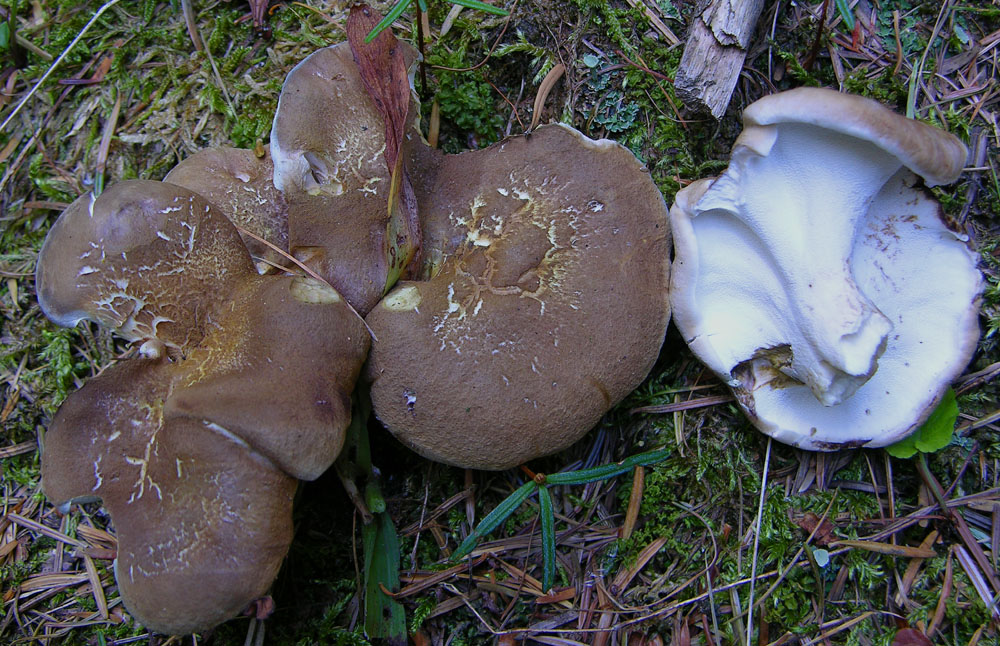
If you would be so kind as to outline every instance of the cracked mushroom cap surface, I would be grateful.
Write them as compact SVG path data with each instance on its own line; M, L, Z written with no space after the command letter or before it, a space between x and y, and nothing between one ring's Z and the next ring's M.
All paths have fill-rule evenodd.
M940 207L921 187L916 172L929 182L954 181L965 158L965 147L952 135L902 117L875 102L825 89L776 94L746 108L745 129L735 144L729 169L719 178L697 181L679 192L670 213L675 249L671 295L676 325L695 354L732 387L743 409L759 428L783 442L815 450L887 445L907 435L928 416L950 381L966 366L978 338L977 312L981 278L965 237L949 229Z
M144 294L176 295L190 280L184 273L211 273L213 258L201 246L242 257L232 281L214 282L215 291L203 291L173 305L193 313L204 332L189 337L179 353L169 352L162 337L142 338L144 351L113 366L66 399L46 434L42 455L42 489L58 506L100 498L111 513L120 544L116 572L125 604L141 623L156 631L177 634L208 629L234 615L268 590L291 540L290 506L296 480L317 478L339 454L350 418L350 395L368 349L368 335L363 323L334 289L309 277L257 275L234 228L208 203L181 187L155 182L139 182L151 191L165 190L159 205L144 204L137 212L165 214L156 221L164 235L119 236L126 240L139 240L137 249L121 243L100 270L112 276L130 276L132 285L145 281ZM39 266L56 293L65 290L46 258L56 258L65 270L63 246L101 249L54 228ZM128 214L137 211L125 197L137 188L125 183L108 188L92 205L96 214L121 204ZM61 279L74 285L80 273L71 265ZM161 304L144 296L143 307L162 312ZM128 258L142 262L139 267L122 267ZM198 257L209 267L187 262ZM170 234L176 229L188 232L186 237Z
M82 195L63 212L49 232L38 256L36 275L38 302L48 318L68 328L85 319L97 322L130 341L154 340L183 352L199 342L207 331L209 308L203 301L206 294L230 294L240 282L257 273L235 227L194 192L161 182L130 180L114 185L97 198L90 194Z
M177 379L175 366L164 359L133 359L113 366L65 400L46 435L42 463L42 481L45 494L58 505L100 499L112 516L118 541L115 575L126 608L144 627L166 634L185 634L210 628L236 615L255 599L264 595L277 574L292 537L292 500L297 482L236 437L216 430L205 420L180 417L163 420L161 405Z
M569 446L597 423L603 414L641 382L656 360L670 315L667 299L669 232L663 198L632 153L612 141L592 141L570 127L546 126L530 135L508 139L487 149L455 155L436 155L414 181L425 234L425 249L440 247L439 254L426 254L428 281L402 281L365 317L376 337L367 369L375 414L401 441L428 458L467 468L503 469Z
M389 269L385 248L390 177L383 154L386 144L383 118L366 91L348 42L316 51L293 68L283 85L271 133L271 150L274 162L274 184L284 195L288 203L290 252L328 281L362 314L367 313L383 296ZM416 59L416 51L405 43L397 44L408 64ZM419 111L412 99L407 118L412 134Z
M257 156L254 151L229 147L220 147L203 150L181 161L166 176L163 181L184 187L200 195L217 207L233 224L269 242L279 249L287 252L288 246L287 206L283 195L273 184L273 166L269 146L264 146L263 156ZM241 234L245 245L263 273L277 266L284 266L289 263L281 254L250 236Z

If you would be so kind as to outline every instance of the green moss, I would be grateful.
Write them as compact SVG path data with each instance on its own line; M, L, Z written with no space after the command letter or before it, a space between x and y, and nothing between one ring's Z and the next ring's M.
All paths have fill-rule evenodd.
M54 389L54 405L61 403L65 398L71 385L75 374L81 375L86 371L87 365L78 361L74 355L72 348L78 334L74 328L53 328L42 331L41 336L44 344L38 355L41 362L40 377Z
M468 147L468 136L474 136L476 145L486 146L499 140L503 133L505 119L502 112L497 110L497 102L500 98L486 81L476 72L455 72L435 68L434 75L437 80L436 97L439 103L442 126L441 148L448 152L459 152ZM428 57L429 64L457 69L463 69L472 66L466 56L467 38L458 49L451 51L437 47Z
M844 89L848 92L875 99L898 110L902 109L906 103L908 90L905 78L892 72L892 68L885 68L881 74L873 78L868 78L863 68L857 68L844 79Z

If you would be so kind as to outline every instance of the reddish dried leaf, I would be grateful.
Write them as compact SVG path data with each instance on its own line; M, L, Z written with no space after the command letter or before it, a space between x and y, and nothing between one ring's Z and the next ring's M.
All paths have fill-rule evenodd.
M833 524L827 519L823 518L820 524L820 517L812 512L807 512L803 518L793 521L800 527L807 532L811 533L815 530L813 538L813 542L820 547L824 547L828 545L833 541L837 540L836 536L833 534L834 528Z
M385 157L389 173L393 172L401 145L409 103L410 89L405 62L397 40L389 29L385 29L370 43L364 43L366 35L377 25L381 18L377 11L366 5L355 5L351 9L346 26L347 37L364 85L385 123L386 150Z
M568 588L554 589L548 594L536 598L535 603L540 605L544 604L557 603L573 599L576 595L576 587L566 587Z
M366 5L354 5L351 10L346 27L347 37L364 86L384 122L386 146L384 156L392 179L388 204L389 220L386 233L385 252L390 264L385 291L389 290L399 278L414 274L421 261L421 230L418 218L415 195L400 151L405 130L410 94L410 86L402 50L390 29L383 30L370 44L365 42L366 37L381 19L380 13ZM408 274L404 274L408 266L412 269Z
M931 640L921 632L913 628L903 628L897 632L891 646L932 646Z

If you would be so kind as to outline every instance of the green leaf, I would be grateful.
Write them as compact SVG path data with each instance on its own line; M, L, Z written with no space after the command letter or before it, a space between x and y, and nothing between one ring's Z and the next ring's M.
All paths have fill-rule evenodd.
M850 5L849 0L836 0L836 6L847 30L853 32L855 25L855 20Z
M452 4L456 4L465 7L482 11L496 15L505 16L509 14L509 12L501 8L496 7L477 0L453 0Z
M667 458L670 454L670 449L659 449L635 455L620 462L602 466L570 472L547 475L546 480L547 484L562 485L583 484L609 478L629 472L636 466L645 466L659 462Z
M556 551L554 525L554 515L551 497L547 487L541 486L538 490L541 525L543 556L543 580L542 591L547 592L553 588L556 569Z
M391 591L398 590L400 556L398 536L390 516L384 512L376 515L373 522L363 527L364 556L365 606L364 627L367 637L385 639L390 644L404 646L407 642L405 611L402 605L382 591L382 586Z
M912 434L896 443L886 447L886 451L895 458L909 458L915 455L918 451L924 453L932 453L948 445L952 438L959 411L954 390L949 388L945 393L938 405L924 423Z
M5 50L9 47L10 34L10 30L9 26L7 22L2 22L4 23L0 23L0 50Z
M459 560L471 552L482 537L489 533L508 517L537 489L538 485L532 480L527 482L509 496L479 523L475 529L462 543L452 555L451 560Z
M400 0L386 15L372 30L366 37L364 43L371 43L383 30L387 28L403 13L410 4L411 0Z

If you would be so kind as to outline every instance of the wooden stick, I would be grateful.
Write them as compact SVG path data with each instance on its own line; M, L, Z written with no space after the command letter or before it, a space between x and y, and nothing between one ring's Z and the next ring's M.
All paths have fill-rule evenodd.
M764 4L763 0L713 0L704 10L692 18L687 41L675 80L677 95L689 108L697 112L708 112L719 119L725 112L743 65L751 36Z

